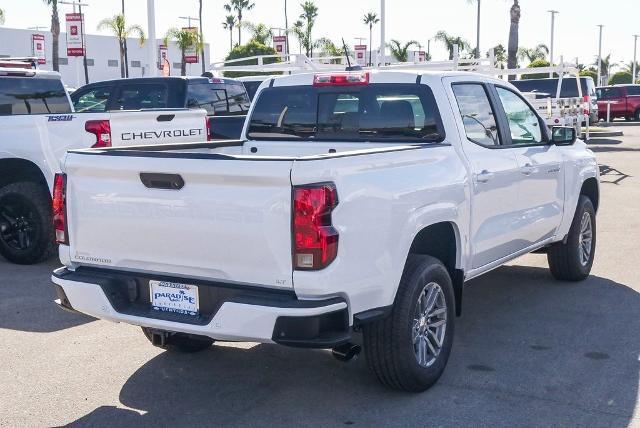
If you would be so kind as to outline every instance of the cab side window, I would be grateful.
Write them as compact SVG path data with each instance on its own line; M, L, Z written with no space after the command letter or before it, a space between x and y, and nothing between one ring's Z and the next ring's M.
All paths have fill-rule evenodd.
M107 87L102 87L98 88L95 88L83 93L76 97L72 96L72 100L74 105L75 111L79 113L84 112L105 112L107 109L107 105L111 92L111 88Z
M454 84L452 87L459 109L463 122L467 138L476 143L485 146L500 146L500 141L495 116L486 91L483 85L479 84L472 83L468 84Z
M532 108L519 96L510 90L496 86L496 89L506 115L510 131L512 144L539 144L543 142L542 132L539 118Z

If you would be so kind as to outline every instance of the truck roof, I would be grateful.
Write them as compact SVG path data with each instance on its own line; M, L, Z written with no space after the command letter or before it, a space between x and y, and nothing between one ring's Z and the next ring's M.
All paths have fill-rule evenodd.
M61 77L60 73L52 71L33 69L16 68L2 67L0 70L0 77L31 77L53 79L61 80Z
M125 78L108 79L96 82L93 82L83 86L83 88L87 87L98 86L114 82L118 82L125 81L132 84L147 83L151 81L186 81L192 83L209 83L232 84L240 84L242 83L234 79L222 78L214 78L199 76L158 76L154 77L147 77Z

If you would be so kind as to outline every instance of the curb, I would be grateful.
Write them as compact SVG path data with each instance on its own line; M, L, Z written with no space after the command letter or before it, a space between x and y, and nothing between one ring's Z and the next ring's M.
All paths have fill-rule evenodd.
M589 139L600 138L615 137L622 136L625 134L621 131L607 131L605 132L590 132L589 137ZM582 132L581 137L583 140L586 136L586 133Z

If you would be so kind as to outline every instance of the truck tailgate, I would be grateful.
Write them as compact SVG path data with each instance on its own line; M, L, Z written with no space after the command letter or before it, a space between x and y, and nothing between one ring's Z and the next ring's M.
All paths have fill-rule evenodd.
M207 141L207 119L205 110L173 109L156 109L158 110L122 111L110 111L110 119L112 146L116 147L121 146L198 142Z
M63 169L67 175L67 208L71 261L79 265L88 265L252 284L292 289L291 220L291 185L290 180L291 160L252 160L225 158L217 159L147 157L68 153ZM166 189L165 184L181 178L185 184L179 189ZM141 173L153 174L145 177L146 186L141 178Z

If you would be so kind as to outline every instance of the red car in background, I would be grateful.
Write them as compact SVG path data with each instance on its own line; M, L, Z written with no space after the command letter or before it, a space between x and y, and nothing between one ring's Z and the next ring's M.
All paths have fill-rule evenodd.
M608 104L610 104L610 120L617 118L624 118L628 120L640 121L640 85L632 85L622 85L599 87L597 91L599 114L600 119L607 120L607 114Z

